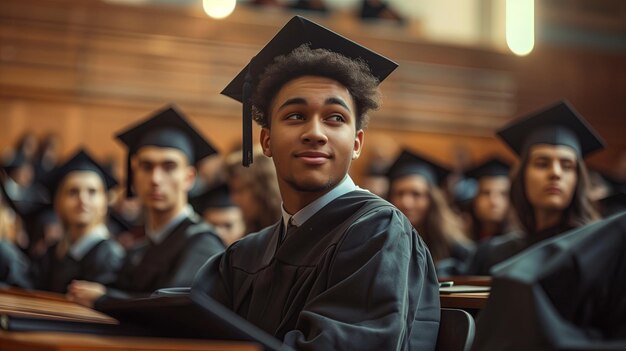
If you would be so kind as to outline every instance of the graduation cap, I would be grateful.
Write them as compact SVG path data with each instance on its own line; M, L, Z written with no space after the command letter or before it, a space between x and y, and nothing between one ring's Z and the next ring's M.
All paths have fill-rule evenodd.
M231 201L230 192L228 185L224 183L209 189L202 193L198 195L191 198L190 203L193 207L197 213L202 214L206 209L213 208L219 208L236 207L237 205Z
M10 172L15 169L20 167L31 163L22 151L17 151L11 153L7 155L3 161L2 167L6 172Z
M511 167L509 163L497 156L494 156L484 161L472 168L466 171L465 175L470 178L479 179L483 177L491 177L504 176L508 177L509 173Z
M48 223L57 221L55 213L49 200L48 194L42 188L35 186L29 188L22 194L21 198L12 197L7 190L3 181L0 181L0 195L2 202L7 204L15 213L15 214L21 218L24 229L28 235L30 243L34 242L41 237L43 226ZM6 179L3 175L2 179Z
M23 195L22 198L16 198L10 194L5 185L4 180L7 178L6 173L2 172L2 177L0 177L0 194L1 202L4 202L19 215L27 215L33 213L50 204L49 198L44 189L36 187L29 188Z
M51 171L42 182L51 195L51 199L54 199L54 195L60 185L68 174L75 171L87 171L95 173L102 179L105 189L109 190L118 184L114 177L106 169L93 159L89 153L84 149L80 149L64 163Z
M492 288L489 299L478 319L474 350L626 350L626 265L623 260L626 249L626 212L581 227L540 243L493 268Z
M575 109L566 101L560 101L512 122L498 131L497 135L506 142L516 154L521 155L529 149L532 145L541 144L561 145L568 146L575 150L578 155L583 157L596 150L604 148L605 144L601 137Z
M398 67L396 63L336 33L301 16L295 16L272 38L250 62L224 89L221 93L243 103L243 165L248 166L252 161L252 108L250 100L253 89L259 83L259 78L265 71L267 67L274 63L276 57L290 54L295 49L306 43L312 49L326 49L355 60L361 60L369 66L371 74L381 82Z
M398 157L390 167L387 172L387 176L390 181L409 175L421 175L432 185L437 185L443 181L450 173L450 171L426 157L419 155L404 149Z
M601 211L602 215L606 217L626 210L626 182L615 179L607 175L602 175L607 184L608 188L608 193L603 197L597 200Z
M130 162L131 158L140 149L145 146L154 146L166 148L174 148L183 152L186 156L190 164L195 164L202 159L206 157L217 153L216 149L187 121L187 117L178 110L176 106L170 105L158 111L144 120L118 133L115 137L127 146L128 150L127 163L127 197L132 197L132 181L133 177Z

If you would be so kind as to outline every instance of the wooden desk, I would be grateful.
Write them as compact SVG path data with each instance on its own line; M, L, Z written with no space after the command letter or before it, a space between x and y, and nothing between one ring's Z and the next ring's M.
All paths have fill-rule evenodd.
M118 351L122 350L145 351L157 350L162 351L174 350L189 351L261 351L261 347L255 344L240 342L215 341L180 339L121 337L104 336L80 334L39 332L12 332L0 331L0 350L7 351L77 351L81 350L94 351Z
M440 294L441 307L448 308L470 309L474 309L478 310L484 307L489 296L489 292L479 292L477 293L462 293Z
M0 350L5 351L13 350L20 351L74 351L83 350L94 351L125 350L141 351L155 350L164 351L171 350L208 351L229 350L263 350L260 346L254 343L242 342L140 337L132 337L73 333L24 331L8 331L0 330ZM78 305L65 299L63 295L37 291L29 291L17 289L0 289L0 315L57 320L62 321L87 322L102 324L117 324L116 320L108 316L83 306Z
M449 276L451 277L440 278L439 280L440 282L447 281L453 281L455 285L464 285L487 286L491 286L492 279L491 276Z
M50 293L41 291L29 291L11 288L13 289L0 289L0 314L5 315L21 317L27 317L51 319L55 320L78 321L108 324L118 324L116 320L106 315L89 308L82 306L70 301L66 300L63 295Z

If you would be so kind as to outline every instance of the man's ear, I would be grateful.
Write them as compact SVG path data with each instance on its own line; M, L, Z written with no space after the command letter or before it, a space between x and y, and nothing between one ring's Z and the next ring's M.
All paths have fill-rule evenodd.
M261 146L263 150L263 154L268 157L272 157L272 154L270 146L271 146L270 133L270 129L268 128L262 128L261 131L260 136L260 140Z
M188 165L186 171L185 177L186 187L187 192L189 192L192 188L194 184L196 178L197 172L196 168L192 165Z
M361 153L363 147L364 141L364 131L361 129L356 132L352 157L353 161L354 160L358 159Z

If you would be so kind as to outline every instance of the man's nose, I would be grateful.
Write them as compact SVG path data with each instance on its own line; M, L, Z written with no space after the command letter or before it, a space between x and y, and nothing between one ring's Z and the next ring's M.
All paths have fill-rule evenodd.
M322 121L318 118L314 118L310 120L310 122L305 124L305 129L302 135L302 140L306 143L313 143L324 144L328 142L328 138L325 132L325 129Z

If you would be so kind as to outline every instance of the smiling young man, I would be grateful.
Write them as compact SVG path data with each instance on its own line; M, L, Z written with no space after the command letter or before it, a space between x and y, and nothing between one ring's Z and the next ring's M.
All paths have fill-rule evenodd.
M357 187L347 173L353 160L357 159L362 151L367 113L378 106L377 85L397 67L393 62L301 17L294 17L222 93L246 102L249 86L255 87L251 102L255 119L262 127L260 139L265 156L272 158L276 169L282 201L282 220L231 245L224 254L214 257L199 273L192 289L206 293L227 307L295 349L306 350L433 350L437 337L440 311L437 279L430 253L408 220L393 206L379 197Z
M116 136L129 147L128 177L146 210L146 241L129 251L116 281L108 286L86 281L76 281L68 288L69 298L88 306L97 305L111 299L145 296L160 288L190 286L197 271L210 257L222 251L224 246L212 227L203 222L188 203L188 193L194 182L196 171L193 164L215 152L214 148L196 131L174 107L169 107L157 112L151 117ZM130 184L126 192L131 193Z

